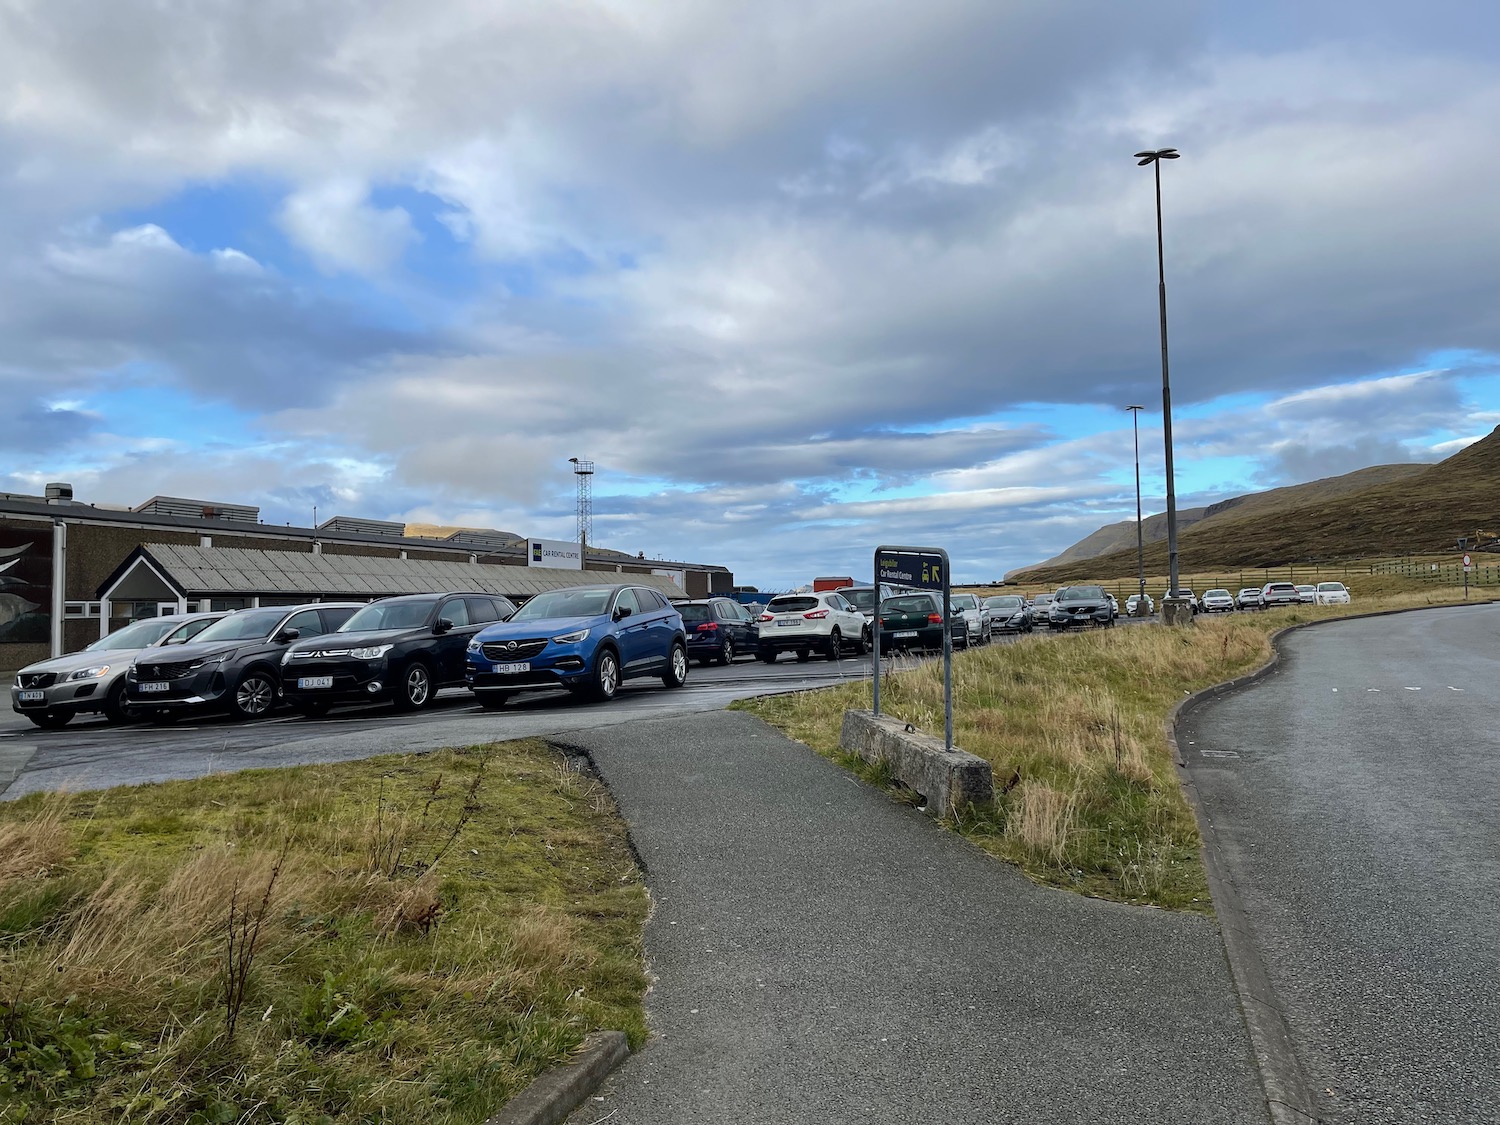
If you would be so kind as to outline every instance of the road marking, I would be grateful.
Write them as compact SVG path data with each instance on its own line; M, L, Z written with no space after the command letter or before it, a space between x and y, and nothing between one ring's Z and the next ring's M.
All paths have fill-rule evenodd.
M1372 693L1379 693L1382 689L1374 688L1369 688L1365 691Z
M1403 690L1414 691L1418 691L1422 690L1421 687L1406 686Z
M1466 689L1456 687L1449 685L1449 691L1464 692Z
M1238 759L1240 756L1238 752L1230 751L1208 750L1200 750L1200 754L1205 757L1212 758L1221 758Z

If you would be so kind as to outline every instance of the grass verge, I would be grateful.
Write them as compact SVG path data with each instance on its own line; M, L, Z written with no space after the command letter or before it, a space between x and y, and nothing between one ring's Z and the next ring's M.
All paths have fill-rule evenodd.
M126 1121L172 1123L482 1121L545 1067L566 1057L592 1029L622 1028L636 1046L644 1039L642 929L648 905L621 823L604 788L565 767L541 742L519 742L342 764L260 771L79 795L37 795L0 808L0 1122Z
M1120 901L1211 913L1196 824L1182 792L1164 735L1164 720L1174 705L1191 693L1249 672L1270 658L1270 634L1288 625L1355 613L1462 602L1462 589L1429 589L1366 599L1351 607L1300 607L1199 619L1190 630L1148 625L1091 631L1066 638L1032 637L954 655L954 729L956 745L991 762L998 792L993 807L975 809L950 825L1038 882ZM843 712L871 705L869 685L861 683L735 703L878 785L890 779L838 746ZM884 681L882 710L929 732L942 732L943 718L941 663L902 666Z

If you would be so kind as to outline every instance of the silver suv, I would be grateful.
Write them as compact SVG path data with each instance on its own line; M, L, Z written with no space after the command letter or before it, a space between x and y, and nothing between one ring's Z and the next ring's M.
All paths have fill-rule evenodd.
M123 723L132 718L123 700L124 674L138 652L163 646L185 644L210 624L228 615L221 611L147 618L122 628L79 651L36 663L20 670L11 689L13 710L45 730L64 727L76 714L102 711L109 723Z

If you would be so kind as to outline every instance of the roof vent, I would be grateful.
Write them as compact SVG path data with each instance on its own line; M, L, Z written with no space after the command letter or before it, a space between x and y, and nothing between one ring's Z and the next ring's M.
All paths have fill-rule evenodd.
M74 495L73 487L70 483L57 482L46 484L44 492L47 503L55 505L72 504Z

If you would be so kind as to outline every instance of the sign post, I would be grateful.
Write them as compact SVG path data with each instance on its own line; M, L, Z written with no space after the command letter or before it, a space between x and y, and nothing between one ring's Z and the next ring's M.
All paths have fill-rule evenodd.
M1464 585L1464 600L1467 601L1469 594L1469 577L1472 567L1471 555L1465 553L1463 557Z
M880 639L882 623L880 590L884 585L942 592L945 732L945 747L951 749L953 745L952 673L952 653L950 623L951 597L948 554L943 549L927 547L879 546L874 553L874 581L876 592L876 609L873 633L873 714L880 715L880 689L882 674Z

